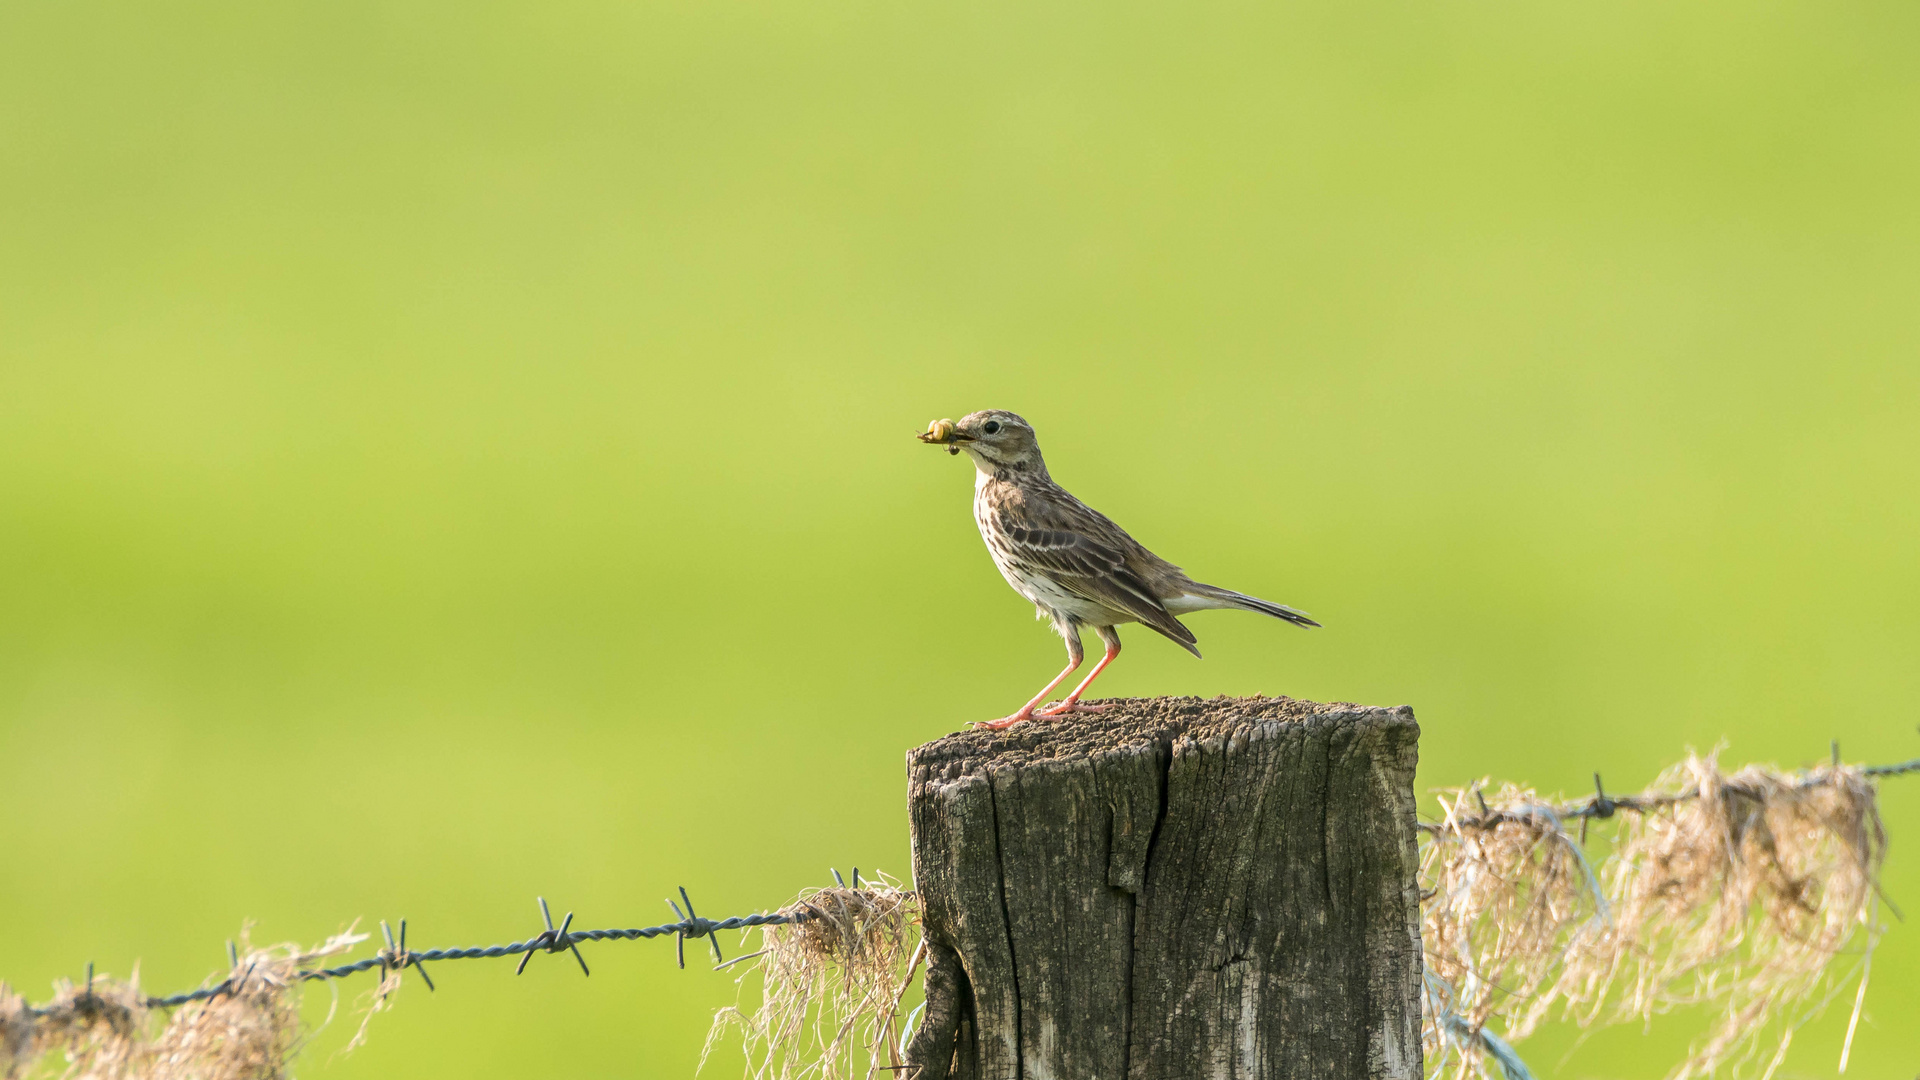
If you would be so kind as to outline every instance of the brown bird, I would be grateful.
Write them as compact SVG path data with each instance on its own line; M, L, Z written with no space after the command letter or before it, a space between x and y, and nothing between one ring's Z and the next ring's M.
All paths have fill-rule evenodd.
M1014 715L976 725L997 730L1033 718L1103 710L1106 706L1079 704L1080 696L1121 650L1115 625L1138 621L1199 656L1194 635L1176 616L1198 610L1225 607L1263 613L1306 628L1320 625L1300 610L1192 580L1178 567L1155 555L1114 523L1054 483L1044 463L1032 426L1016 413L987 409L957 421L938 420L919 436L922 442L946 446L951 454L967 453L977 467L974 515L994 562L1014 590L1029 599L1065 640L1070 664ZM1084 662L1080 628L1091 625L1106 647L1103 659L1060 705L1036 712L1049 694Z

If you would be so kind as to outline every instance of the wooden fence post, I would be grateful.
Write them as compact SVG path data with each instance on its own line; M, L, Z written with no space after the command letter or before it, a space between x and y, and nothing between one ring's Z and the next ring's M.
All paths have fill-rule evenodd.
M907 1055L920 1080L1389 1080L1419 1080L1421 963L1413 780L1419 731L1410 708L1382 709L1268 698L1163 698L1120 701L1109 712L1022 724L1003 732L961 732L918 748L908 755L913 857L929 937L928 1006Z

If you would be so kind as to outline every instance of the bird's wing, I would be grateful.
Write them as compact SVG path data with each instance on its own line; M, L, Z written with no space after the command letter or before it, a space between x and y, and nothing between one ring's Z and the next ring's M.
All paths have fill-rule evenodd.
M1043 571L1060 586L1085 599L1124 614L1190 648L1197 638L1162 605L1147 580L1130 565L1123 546L1098 533L1111 531L1125 537L1118 527L1082 504L1050 507L1053 512L1031 513L1036 508L1028 502L1025 513L1002 514L999 531L1015 559Z

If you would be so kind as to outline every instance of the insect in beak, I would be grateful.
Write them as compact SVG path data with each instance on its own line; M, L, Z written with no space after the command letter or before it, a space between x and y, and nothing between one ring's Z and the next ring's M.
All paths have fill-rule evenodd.
M916 438L925 443L946 446L950 455L956 455L960 452L959 443L966 441L971 441L969 437L959 433L953 421L949 419L941 419L931 423L926 432L919 434Z

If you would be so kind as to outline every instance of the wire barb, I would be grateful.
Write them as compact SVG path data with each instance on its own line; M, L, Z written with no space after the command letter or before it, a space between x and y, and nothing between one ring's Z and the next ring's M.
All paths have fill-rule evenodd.
M705 919L697 915L683 885L678 890L682 901L686 906L684 913L670 898L666 901L681 921L676 934L676 957L680 968L685 969L684 942L689 937L695 938L706 937L711 945L717 963L725 963L714 931L727 928L720 922Z
M570 933L570 926L575 914L570 911L564 916L561 926L555 929L548 905L543 896L536 898L540 908L545 928L543 932L523 944L524 954L516 969L516 976L524 971L534 951L545 951L551 953L571 951L585 975L590 975L590 970L576 945L576 936ZM593 936L589 933L582 933L578 938L587 939Z
M375 959L382 970L383 982L388 969L397 974L410 966L414 968L431 993L437 989L433 981L426 971L420 956L407 947L407 920L403 918L399 920L399 931L397 941L389 924L383 919L380 925L386 944L384 949L377 953Z

